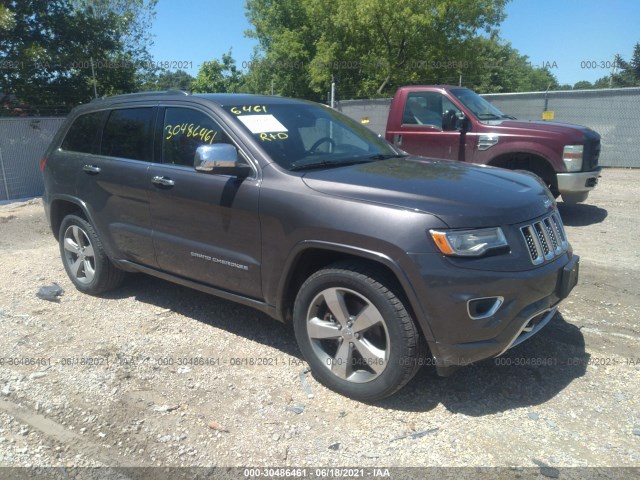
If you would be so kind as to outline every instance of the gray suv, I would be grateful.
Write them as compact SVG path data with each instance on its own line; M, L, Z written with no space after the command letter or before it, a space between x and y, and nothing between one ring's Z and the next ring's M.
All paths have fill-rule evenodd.
M410 156L356 122L327 107L309 102L269 96L218 94L191 95L176 91L125 95L95 100L74 110L53 141L43 160L45 209L69 277L81 292L97 295L119 286L126 272L143 272L253 307L292 325L301 351L318 380L339 393L368 402L393 394L412 378L421 365L430 364L443 376L457 367L499 355L536 333L553 318L558 306L577 282L579 257L573 255L552 195L537 177L489 167Z

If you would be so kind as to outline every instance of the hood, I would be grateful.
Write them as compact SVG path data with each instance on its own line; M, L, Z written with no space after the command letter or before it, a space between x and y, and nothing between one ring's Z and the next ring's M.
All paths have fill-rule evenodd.
M591 140L597 138L599 139L599 134L587 127L581 125L544 121L509 120L504 120L496 124L502 127L532 131L545 132L572 137L571 141L582 143L587 140Z
M553 203L547 190L536 177L496 168L466 164L461 162L438 160L412 156L401 159L394 159L308 172L302 178L308 187L321 193L343 197L359 201L377 203L432 214L438 217L452 228L466 228L485 227L519 223L539 216L547 212Z

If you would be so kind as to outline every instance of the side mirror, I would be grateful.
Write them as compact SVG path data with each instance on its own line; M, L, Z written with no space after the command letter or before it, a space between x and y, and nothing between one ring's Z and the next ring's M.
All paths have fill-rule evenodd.
M194 158L194 169L199 172L218 174L232 175L240 177L247 177L251 172L250 166L239 161L237 149L233 145L227 144L216 144L212 145L201 145L196 150Z
M461 133L465 133L469 131L471 127L471 123L469 119L463 112L459 112L456 116L456 120L455 129L461 132Z

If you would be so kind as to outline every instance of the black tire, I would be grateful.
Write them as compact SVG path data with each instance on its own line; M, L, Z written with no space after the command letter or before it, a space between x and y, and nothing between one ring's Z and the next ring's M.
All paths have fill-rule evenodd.
M419 369L424 344L415 324L400 298L392 289L393 281L386 278L378 269L356 262L345 262L332 265L313 274L304 282L297 295L294 306L293 319L295 333L298 344L316 379L332 390L349 397L363 401L374 401L392 395L409 382Z
M126 273L116 267L107 256L100 240L92 225L84 219L76 215L68 215L63 219L59 232L59 246L64 267L69 277L78 290L84 293L95 295L103 293L118 287L122 282Z

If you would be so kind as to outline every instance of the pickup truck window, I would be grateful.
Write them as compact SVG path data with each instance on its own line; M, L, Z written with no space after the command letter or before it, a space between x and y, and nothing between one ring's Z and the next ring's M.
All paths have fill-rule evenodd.
M403 114L403 125L422 125L431 126L442 129L443 98L442 93L434 92L409 92Z
M451 93L462 103L481 121L492 120L499 120L511 118L503 113L496 107L486 100L471 90L463 88L458 89L452 89Z
M270 157L280 166L289 170L298 170L304 168L318 168L351 164L399 156L401 152L360 124L329 108L314 104L267 104L258 106L228 106L224 107L243 129L249 131Z

